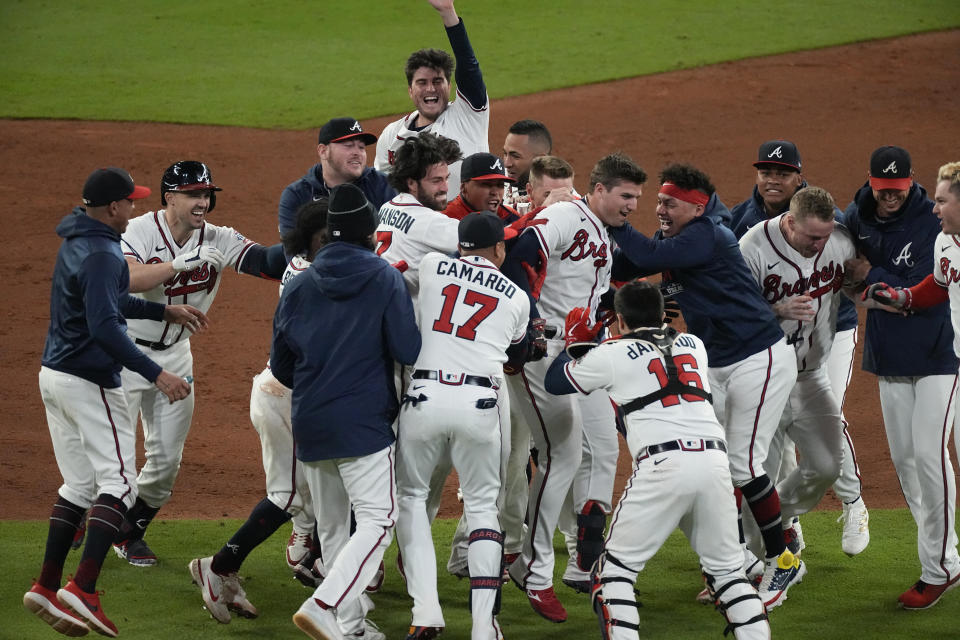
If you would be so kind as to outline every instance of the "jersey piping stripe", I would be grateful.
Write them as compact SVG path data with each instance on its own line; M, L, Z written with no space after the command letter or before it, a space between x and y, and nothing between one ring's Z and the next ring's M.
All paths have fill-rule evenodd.
M487 98L487 102L483 107L478 107L474 106L466 96L458 88L456 92L458 98L463 100L473 111L479 113L487 110L489 103L489 97L485 95ZM449 102L448 107L449 109Z
M612 536L614 527L617 523L623 506L627 501L628 494L633 487L633 483L639 471L639 464L634 458L633 464L634 469L625 486L624 491L611 520L610 526L607 535L607 540Z
M753 457L760 418L767 390L771 377L771 373L773 362L772 347L768 347L766 350L768 357L768 361L767 370L758 405L756 411L751 436L748 463L748 468L752 478L754 478L765 473L761 468L761 474L756 474L754 467L754 461Z
M472 261L462 257L457 259L459 261L474 267L498 270L494 265L490 264L484 264L479 261Z
M549 478L552 465L551 442L540 409L537 404L535 395L531 390L525 369L521 369L520 374L523 380L525 389L538 419L540 429L546 443L545 462L542 473L543 479L536 497L534 512L528 523L528 537L533 541L538 532L539 514L545 486ZM524 585L532 572L530 568L537 558L537 548L535 542L531 546L531 558L525 569L523 580Z
M411 202L410 203L398 202L394 200L390 200L387 204L394 207L422 207L423 205L417 201Z
M839 402L839 406L841 410L841 418L843 426L843 435L847 442L852 458L854 472L860 485L860 491L862 491L862 478L854 446L848 431L848 424L843 413L843 408L850 380L851 380L855 357L855 348L857 343L858 331L858 327L853 327L852 332L853 348L850 349L849 363L847 368L846 381Z
M387 516L389 523L389 527L381 527L382 530L380 535L360 563L355 574L336 601L330 605L335 608L340 605L358 579L365 565L370 559L371 555L379 548L381 542L388 535L388 531L393 529L395 522L394 514L396 509L396 488L394 476L394 464L393 460L394 446L392 443L387 449L386 460L386 464L388 464L390 480L390 500L391 506L390 511Z
M288 511L293 503L297 492L297 462L295 453L296 449L296 439L294 435L293 440L293 446L290 452L291 468L290 481L291 485L289 496L283 510Z
M568 381L581 393L585 394L585 395L589 393L582 388L576 381L573 376L570 368L574 361L569 362L564 364L563 370Z
M574 202L584 213L589 221L593 226L599 238L603 238L603 234L600 228L595 221L594 216L592 212L582 199ZM597 264L599 262L594 260L595 270L595 281L591 289L588 300L588 304L591 314L595 314L596 310L593 305L594 293L600 283L600 270L601 266ZM605 243L608 250L608 255L612 254L608 239Z
M120 474L126 489L122 495L117 497L122 500L131 493L131 488L127 480L123 458L117 433L116 425L113 418L112 413L104 388L99 386L101 397L109 423L110 423L114 441L115 450L120 467Z
M236 265L235 268L237 272L240 272L243 261L246 256L251 248L258 244L250 240L241 250L234 264Z
M953 383L946 408L941 433L940 453L941 475L941 483L943 494L943 505L942 521L944 525L941 541L941 552L939 564L945 575L947 584L955 579L946 567L945 560L950 535L953 531L953 527L946 526L951 520L949 511L953 505L950 500L948 478L949 454L948 449L953 421L951 417L951 410L957 389L958 376L954 375Z
M154 221L157 227L159 233L163 241L171 255L174 256L177 254L173 251L173 245L165 232L160 220L159 211L155 211L154 214Z

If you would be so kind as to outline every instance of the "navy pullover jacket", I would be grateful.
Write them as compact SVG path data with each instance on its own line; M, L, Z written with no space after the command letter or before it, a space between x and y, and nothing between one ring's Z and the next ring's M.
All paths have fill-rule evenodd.
M744 261L736 237L722 222L730 213L713 195L702 215L692 220L675 236L665 239L659 229L651 239L633 229L629 224L608 230L618 246L614 253L612 278L618 281L661 272L663 285L668 291L674 291L689 331L703 340L707 349L710 367L725 367L774 345L783 335L776 318Z
M923 187L916 183L911 186L906 201L897 214L886 219L876 216L876 203L868 182L859 189L845 213L845 223L852 235L857 249L872 265L865 282L869 285L880 281L894 287L910 287L918 283L933 271L933 247L941 226ZM919 376L958 373L958 360L952 347L953 335L948 301L929 308L915 310L909 317L879 309L868 310L862 369L880 376Z
M311 461L369 455L388 447L396 439L391 426L400 409L394 384L394 362L414 364L422 344L412 303L401 273L371 251L346 242L333 242L320 249L311 267L285 286L275 315L270 363L273 374L283 384L292 388L292 423L298 460Z
M751 197L733 207L731 211L731 219L728 225L739 240L748 229L760 222L770 219L776 216L768 216L762 199L755 184ZM836 331L842 331L855 328L859 322L856 307L852 300L845 296L841 298L837 314ZM844 223L844 213L835 207L835 218L839 223ZM787 206L776 215L783 214L789 210L789 200ZM801 184L800 189L808 186L805 181Z
M106 224L88 216L84 208L78 207L63 218L56 228L57 234L64 239L59 249L52 279L50 306L50 322L42 357L42 366L79 377L106 388L121 387L120 371L125 366L153 383L163 369L137 348L127 335L125 317L150 319L162 321L165 306L129 295L129 270L120 248L120 234Z

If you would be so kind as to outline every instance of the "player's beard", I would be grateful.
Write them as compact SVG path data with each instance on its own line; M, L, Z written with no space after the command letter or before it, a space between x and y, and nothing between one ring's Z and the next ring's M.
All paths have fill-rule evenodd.
M445 209L447 200L446 198L446 194L444 191L439 197L435 196L427 196L426 194L422 194L418 199L421 204L426 207L438 211L442 211Z

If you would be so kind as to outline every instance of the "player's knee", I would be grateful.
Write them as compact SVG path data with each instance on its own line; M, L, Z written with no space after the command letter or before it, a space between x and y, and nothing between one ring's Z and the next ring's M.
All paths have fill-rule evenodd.
M717 608L727 621L727 627L724 633L732 632L737 640L765 640L770 638L770 629L763 603L754 587L746 578L742 571L732 573L713 575L705 573L707 587L714 599Z

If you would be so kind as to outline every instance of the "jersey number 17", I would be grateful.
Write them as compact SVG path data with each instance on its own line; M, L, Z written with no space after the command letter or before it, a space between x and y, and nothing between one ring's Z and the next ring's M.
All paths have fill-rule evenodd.
M453 311L460 297L461 287L456 284L449 284L441 290L444 300L440 315L434 322L432 328L435 331L448 334L454 333L457 337L472 341L475 340L477 327L497 308L499 302L498 298L469 289L465 290L462 303L472 307L479 307L465 323L457 327L451 322Z

